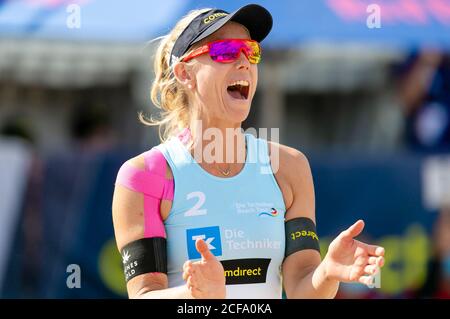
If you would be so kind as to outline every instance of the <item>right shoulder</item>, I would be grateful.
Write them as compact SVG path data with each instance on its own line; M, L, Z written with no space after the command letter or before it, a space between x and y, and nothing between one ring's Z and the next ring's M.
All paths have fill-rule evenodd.
M141 170L145 170L146 169L144 153L142 153L140 154L127 160L124 164L128 164L133 167Z
M125 161L121 168L128 165L134 168L144 171L150 171L154 173L159 174L163 173L160 166L165 167L165 177L169 179L173 179L172 171L160 150L156 148L153 148L150 150L142 153L136 156ZM159 166L155 166L156 163Z
M145 171L145 160L143 154L139 155L129 159L123 163L118 172L112 202L112 208L113 220L116 242L119 251L127 244L133 241L140 239L144 237L144 206L143 193L128 186L128 180L136 178L139 171ZM137 169L134 172L130 170L132 168Z
M160 204L164 207L152 207L152 214L145 213L144 194L156 197L161 196L160 190L165 187L173 187L173 183L165 183L163 186L164 181L173 179L170 168L161 152L154 148L149 151L140 154L125 161L120 168L117 175L112 202L112 211L116 242L119 250L128 243L144 237L145 229L145 218L153 218L155 212L159 213L164 221L170 208L167 201L163 200Z

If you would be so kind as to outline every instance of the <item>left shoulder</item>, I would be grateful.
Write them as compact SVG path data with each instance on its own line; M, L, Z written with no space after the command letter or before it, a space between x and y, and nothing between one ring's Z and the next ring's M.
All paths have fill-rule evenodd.
M308 159L302 152L294 148L274 142L268 142L272 168L278 180L283 181L292 197L286 212L286 220L301 216L308 217L315 221L315 201L313 179ZM278 167L278 171L275 172Z
M298 150L292 147L277 143L268 141L269 154L272 163L277 156L279 158L280 170L283 170L290 175L297 173L305 172L310 170L309 162L305 154Z

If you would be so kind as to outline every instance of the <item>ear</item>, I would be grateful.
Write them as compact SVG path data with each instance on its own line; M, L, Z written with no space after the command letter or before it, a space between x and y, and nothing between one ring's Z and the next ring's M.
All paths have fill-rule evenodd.
M195 81L192 72L192 67L183 62L179 62L174 65L174 75L178 82L182 84L190 89L194 87L195 87Z

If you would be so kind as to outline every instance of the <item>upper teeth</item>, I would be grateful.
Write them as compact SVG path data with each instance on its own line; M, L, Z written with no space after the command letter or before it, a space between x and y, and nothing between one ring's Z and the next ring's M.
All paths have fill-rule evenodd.
M238 85L245 86L249 86L249 82L245 80L238 80L240 81L236 81L230 84L229 86L234 86Z

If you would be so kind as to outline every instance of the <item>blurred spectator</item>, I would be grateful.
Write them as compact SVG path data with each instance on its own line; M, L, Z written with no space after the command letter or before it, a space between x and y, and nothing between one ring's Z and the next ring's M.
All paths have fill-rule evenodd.
M27 120L22 117L16 116L18 117L12 117L6 121L0 131L0 135L6 137L10 137L19 138L32 144L34 144L34 138L28 122Z
M409 147L415 150L430 152L438 152L450 150L450 56L434 51L426 51L419 53L414 53L401 68L400 73L400 96L406 118L406 141Z
M14 294L14 289L20 289L21 297L34 298L38 296L37 287L39 280L39 274L41 270L41 258L40 254L42 247L42 233L41 198L42 178L42 168L43 164L41 159L35 148L35 139L29 122L23 117L16 116L8 119L0 130L0 136L8 138L17 138L28 143L31 151L31 159L26 189L23 195L21 217L17 237L14 244L14 251L17 255L11 256L13 270L16 263L22 265L20 271L16 271L8 272L19 276L12 275L10 280L15 281L16 287L11 287L5 292L7 297L19 297Z
M75 140L75 147L79 147L83 151L101 151L110 149L116 141L113 135L111 120L111 116L106 106L102 104L97 104L85 101L75 106L71 126L71 130L72 136Z
M39 277L42 267L42 258L41 253L43 242L42 202L43 168L44 164L38 154L34 153L33 159L31 163L30 171L27 188L23 200L23 218L20 226L21 230L21 236L23 236L23 255L27 257L24 259L22 276L23 291L24 295L30 298L37 298L37 287L40 279Z

